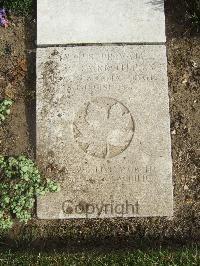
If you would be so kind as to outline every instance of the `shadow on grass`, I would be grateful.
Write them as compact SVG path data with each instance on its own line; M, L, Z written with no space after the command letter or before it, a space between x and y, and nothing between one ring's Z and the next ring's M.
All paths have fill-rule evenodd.
M190 247L182 247L182 248L173 250L169 249L164 249L160 248L156 250L151 249L147 250L116 250L112 251L108 250L84 250L81 252L56 251L56 250L49 252L38 252L34 250L28 250L23 252L19 251L14 252L10 250L6 251L0 251L1 261L6 262L6 265L34 265L92 265L133 265L195 265L199 265L200 261L199 256L199 250L197 246L192 246Z
M27 67L26 86L26 112L27 120L29 131L29 138L32 149L34 154L33 155L35 159L36 157L36 41L37 37L36 30L36 2L34 5L33 13L25 18L25 30L26 52Z

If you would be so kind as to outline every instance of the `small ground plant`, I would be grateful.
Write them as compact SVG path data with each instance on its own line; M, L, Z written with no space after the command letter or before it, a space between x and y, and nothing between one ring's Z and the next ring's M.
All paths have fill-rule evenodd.
M16 158L12 157L8 157L0 156L0 230L6 230L10 229L13 225L14 218L21 222L27 223L30 218L32 214L32 210L34 206L36 196L43 195L49 192L56 192L60 189L57 183L48 179L43 178L40 174L35 164L29 159L23 156L20 156Z
M1 101L0 102L0 124L3 122L10 113L10 109L12 105L13 102L10 100L3 100Z

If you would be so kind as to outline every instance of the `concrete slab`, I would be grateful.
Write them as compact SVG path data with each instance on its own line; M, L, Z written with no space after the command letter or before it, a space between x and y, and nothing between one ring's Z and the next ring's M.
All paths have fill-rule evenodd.
M37 21L38 31L37 35L38 45L52 45L78 43L136 43L166 42L165 29L164 0L100 0L102 1L96 0L55 0L38 0L38 17Z
M162 45L128 45L126 46L92 46L57 48L39 48L37 52L37 155L38 163L46 169L56 170L56 176L61 184L61 191L56 194L52 194L39 198L37 208L38 217L44 219L87 218L125 217L168 216L173 215L173 195L170 127L167 70L166 47Z

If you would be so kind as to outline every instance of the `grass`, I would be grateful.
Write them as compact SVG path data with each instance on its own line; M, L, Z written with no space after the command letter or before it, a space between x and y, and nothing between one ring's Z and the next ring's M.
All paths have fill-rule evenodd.
M15 13L20 14L25 14L25 15L31 12L33 7L34 0L0 0L0 6L3 6L8 10Z
M167 250L152 250L145 252L140 250L130 251L119 251L102 253L94 252L85 252L73 253L63 252L41 253L34 251L27 252L22 252L18 251L14 252L10 250L4 251L0 251L0 265L21 265L25 266L32 265L68 265L72 266L91 265L96 266L105 265L118 266L122 265L124 266L128 265L147 266L153 265L166 266L172 265L176 266L181 265L187 266L200 265L200 260L199 251L197 247L192 247L173 251Z

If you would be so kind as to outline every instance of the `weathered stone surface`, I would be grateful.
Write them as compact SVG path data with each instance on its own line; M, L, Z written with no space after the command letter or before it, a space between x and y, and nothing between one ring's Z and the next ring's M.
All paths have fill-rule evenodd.
M102 46L55 48L38 49L37 60L37 152L38 162L42 163L46 169L57 169L57 176L61 181L61 192L38 198L38 217L46 219L97 217L120 217L171 216L173 212L173 197L170 125L168 101L168 88L166 50L165 45L129 46Z
M57 44L84 43L113 43L156 42L165 42L166 39L165 34L164 0L100 0L56 0L38 0L38 44L42 45Z

